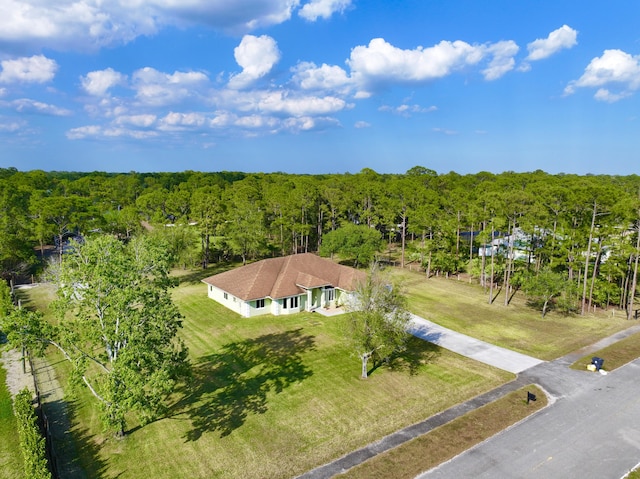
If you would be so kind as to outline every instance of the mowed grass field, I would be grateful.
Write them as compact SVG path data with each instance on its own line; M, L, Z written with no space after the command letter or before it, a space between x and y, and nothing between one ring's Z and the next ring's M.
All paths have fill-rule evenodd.
M566 316L552 312L541 318L541 313L528 307L524 297L520 292L515 295L508 306L504 306L504 293L500 292L492 305L488 304L488 292L475 283L437 277L426 280L424 274L396 269L393 274L405 284L409 298L409 309L416 314L451 329L494 344L545 360L555 359L638 323L624 319L624 312L601 311L583 316L576 315Z
M183 276L183 282L174 292L174 298L185 318L181 334L189 348L194 371L191 382L175 391L168 416L141 428L132 417L127 438L118 441L102 431L91 397L84 390L71 399L76 447L89 477L150 478L287 478L295 476L512 379L513 375L475 362L413 338L407 353L390 367L379 368L365 381L359 379L360 362L346 347L343 338L345 316L328 318L307 312L286 317L241 318L206 297L206 287L198 279L208 274L198 272ZM585 318L552 315L542 320L539 313L526 307L518 296L509 308L497 303L489 307L482 288L463 282L434 278L427 280L421 274L395 270L408 289L410 310L443 325L546 360L557 357L633 324L620 318L592 316ZM41 286L27 291L30 306L45 307L51 296L51 290ZM67 373L65 363L56 359L62 380Z
M345 346L343 335L345 316L326 318L317 314L305 313L284 317L242 318L207 298L205 285L192 278L174 291L174 298L185 317L181 335L189 347L194 371L191 383L176 390L168 416L140 428L132 418L126 439L117 440L102 431L91 397L83 390L70 399L77 450L81 451L81 461L89 477L117 478L290 478L336 458L398 429L416 422L512 379L513 375L475 362L416 339L411 340L409 351L390 367L378 368L367 381L360 380L360 362ZM26 291L31 299L30 306L45 305L50 294L44 287ZM64 362L57 361L62 381L67 373Z

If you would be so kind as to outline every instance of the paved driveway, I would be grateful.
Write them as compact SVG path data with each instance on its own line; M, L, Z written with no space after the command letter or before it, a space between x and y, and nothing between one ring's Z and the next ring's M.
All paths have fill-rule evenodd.
M409 331L416 336L462 355L516 374L542 363L541 360L510 350L490 344L443 327L418 316L412 314L412 324Z

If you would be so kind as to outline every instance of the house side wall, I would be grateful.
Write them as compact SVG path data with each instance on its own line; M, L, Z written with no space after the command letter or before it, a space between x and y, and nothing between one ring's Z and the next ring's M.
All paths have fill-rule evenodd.
M220 304L235 312L240 315L244 316L242 306L245 302L229 293L227 293L221 289L211 285L208 285L208 297L214 300ZM227 297L225 299L225 293Z
M244 317L252 317L270 314L276 316L294 314L301 311L310 310L321 307L333 307L342 306L349 302L349 297L353 294L335 287L335 301L328 301L328 294L321 288L312 290L310 295L311 303L309 303L309 297L307 293L298 296L298 308L283 308L283 303L284 299L273 300L270 298L264 298L264 307L258 308L258 301L255 300L246 302L221 289L208 284L208 297L231 310Z

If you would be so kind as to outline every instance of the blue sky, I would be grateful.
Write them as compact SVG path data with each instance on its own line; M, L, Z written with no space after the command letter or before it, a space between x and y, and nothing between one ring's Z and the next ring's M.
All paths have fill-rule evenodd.
M553 0L528 1L422 0L83 0L0 0L0 166L30 169L116 172L181 170L311 173L354 173L369 167L381 173L401 173L418 164L442 173L453 171L461 173L545 170L550 173L634 174L639 173L640 3L635 1Z

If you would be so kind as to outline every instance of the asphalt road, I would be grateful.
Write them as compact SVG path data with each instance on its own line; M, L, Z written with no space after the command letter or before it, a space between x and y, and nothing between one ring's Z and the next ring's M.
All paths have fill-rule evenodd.
M553 403L533 416L486 441L427 473L420 475L418 479L451 478L528 478L565 479L576 478L619 479L635 467L640 459L640 359L606 375L570 370L566 359L534 367L522 374L551 392Z

